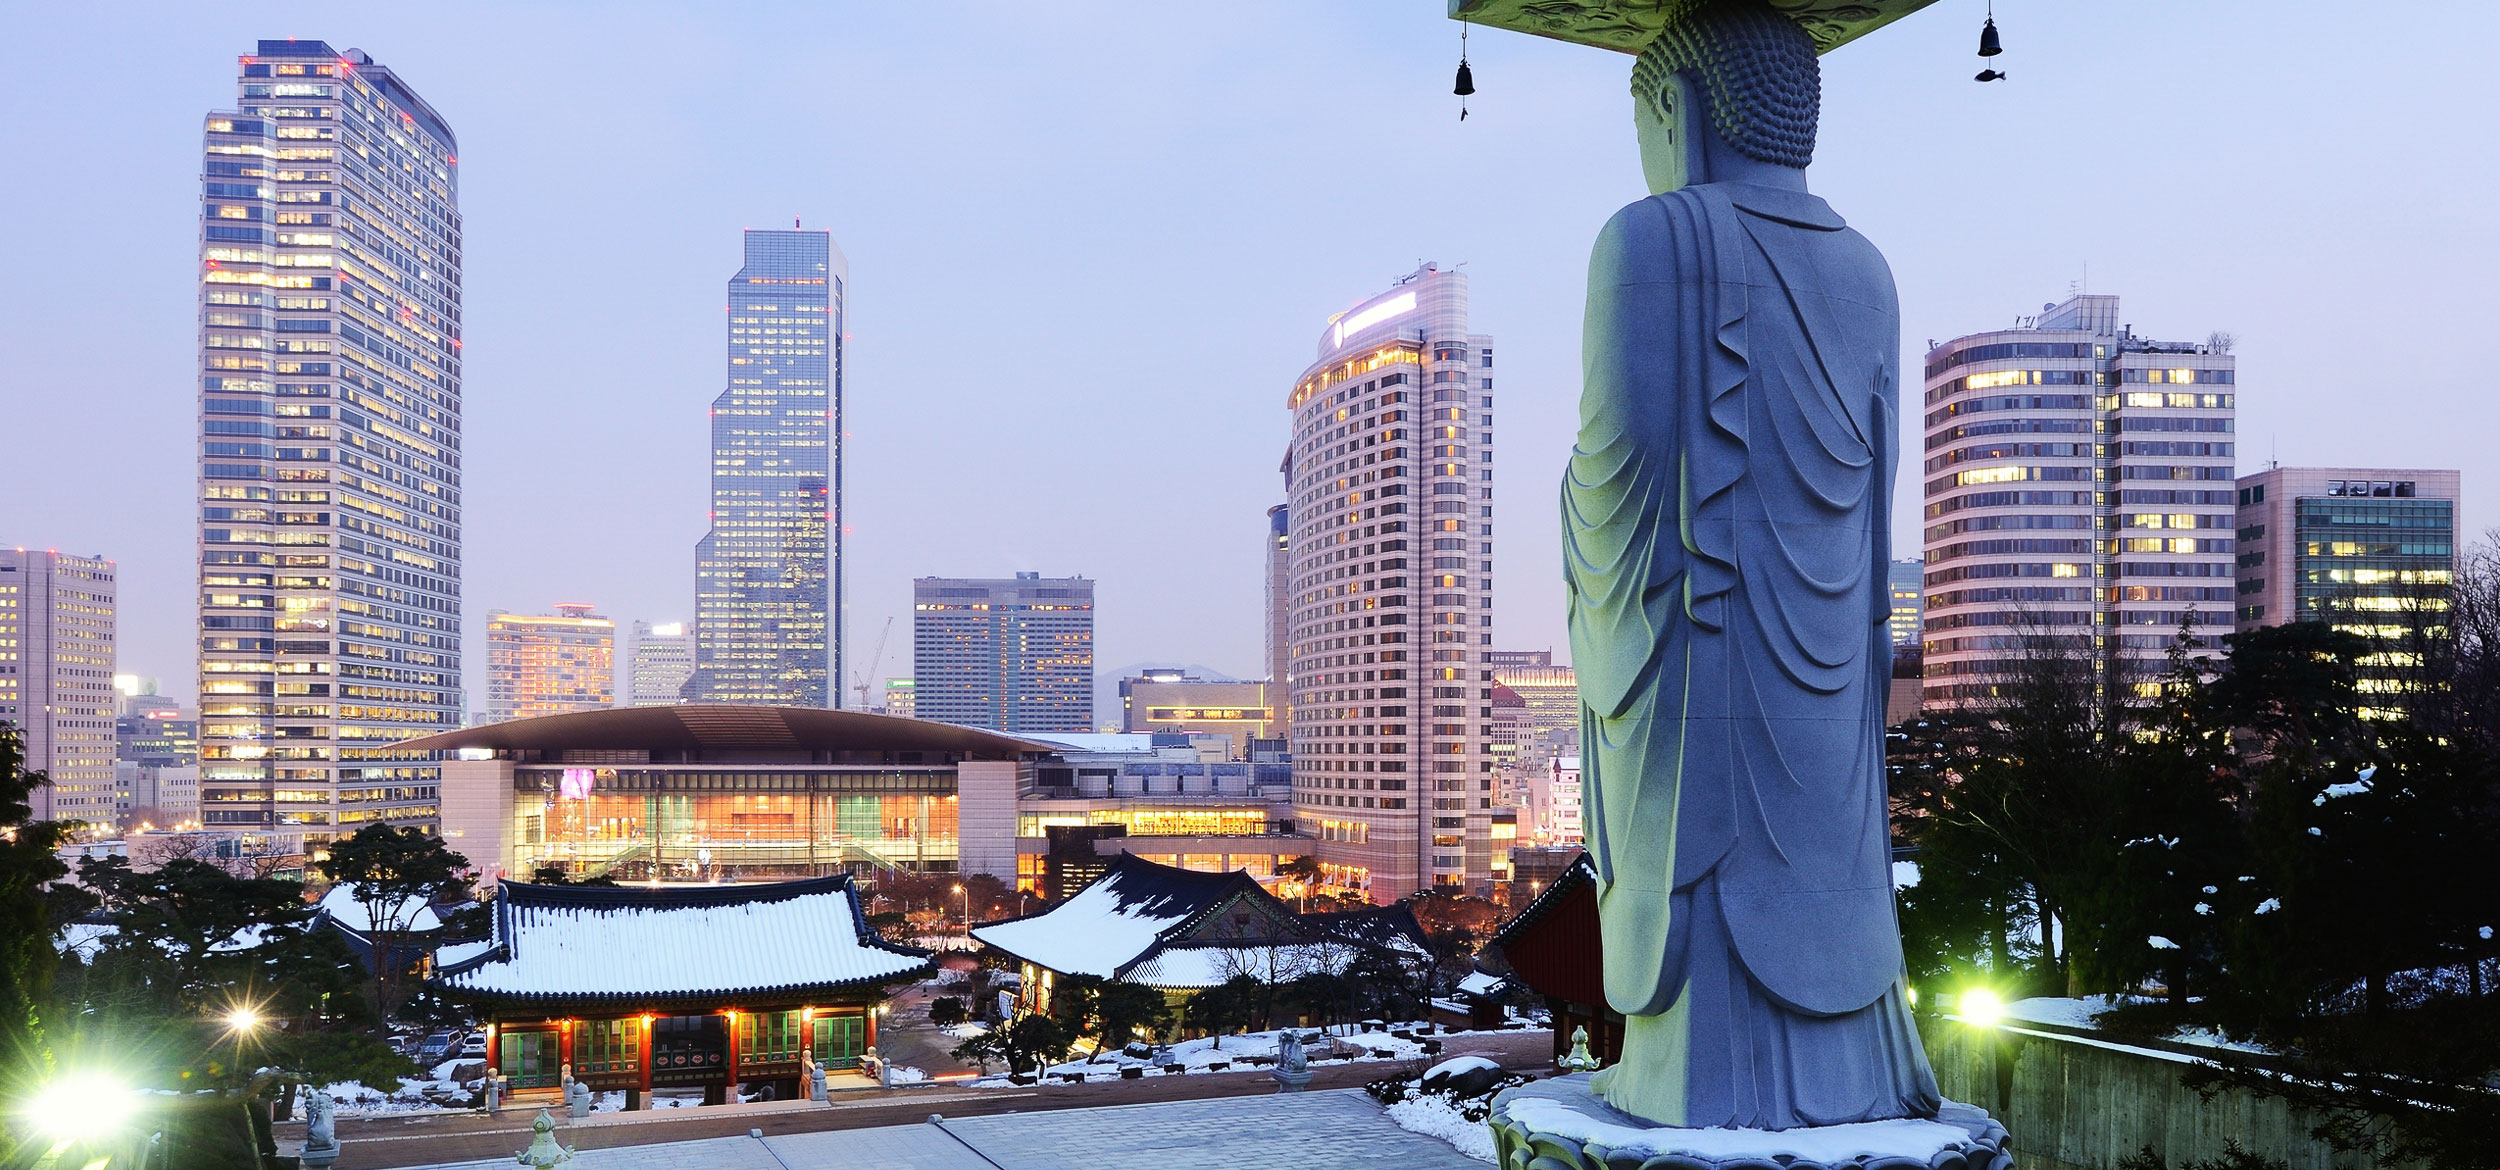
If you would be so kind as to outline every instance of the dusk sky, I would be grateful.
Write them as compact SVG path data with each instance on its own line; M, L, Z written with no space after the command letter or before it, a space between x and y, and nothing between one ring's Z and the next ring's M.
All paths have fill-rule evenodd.
M202 115L234 105L236 58L266 36L360 48L410 82L457 131L465 228L465 622L470 707L481 708L484 615L583 600L625 624L692 618L693 544L706 527L706 407L724 385L723 291L746 227L828 227L849 260L849 666L895 621L878 676L908 674L911 577L1078 573L1098 580L1098 663L1195 662L1249 678L1262 669L1262 543L1289 426L1284 401L1329 317L1429 259L1471 274L1476 328L1498 342L1498 645L1564 648L1555 487L1575 423L1587 245L1613 210L1641 195L1623 56L1481 29L1469 42L1479 91L1463 124L1449 86L1461 46L1441 0L1199 4L742 4L12 4L0 99L13 113L0 211L19 233L0 285L0 542L106 556L120 562L121 668L193 693L198 186ZM2237 335L2240 462L2462 468L2468 536L2500 523L2500 485L2488 474L2495 297L2493 5L2001 1L2007 82L1974 84L1981 0L1945 0L1824 60L1824 121L1811 186L1888 254L1901 291L1906 427L1895 548L1918 548L1918 369L1926 340L2002 326L2078 289L2124 296L2122 320L2164 340Z

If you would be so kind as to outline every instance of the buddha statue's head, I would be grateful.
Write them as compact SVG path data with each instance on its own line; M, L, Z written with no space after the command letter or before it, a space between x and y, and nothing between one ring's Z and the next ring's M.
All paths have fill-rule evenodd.
M1759 0L1684 0L1673 5L1663 32L1637 57L1632 76L1636 126L1646 181L1653 195L1695 184L1735 180L1771 167L1801 170L1811 161L1819 108L1819 67L1815 44L1805 29Z

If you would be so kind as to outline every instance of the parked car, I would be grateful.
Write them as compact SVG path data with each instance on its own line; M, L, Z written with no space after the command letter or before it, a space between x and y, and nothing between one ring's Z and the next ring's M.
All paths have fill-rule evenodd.
M488 1051L486 1039L483 1033L471 1033L461 1041L456 1051L460 1058L481 1058L486 1056Z
M418 1064L429 1068L450 1057L455 1043L455 1034L449 1031L436 1031L429 1034L418 1044L414 1054Z

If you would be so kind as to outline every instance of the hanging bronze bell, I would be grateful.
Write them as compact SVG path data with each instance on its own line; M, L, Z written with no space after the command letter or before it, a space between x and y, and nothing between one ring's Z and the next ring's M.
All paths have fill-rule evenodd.
M1470 66L1466 59L1463 58L1457 70L1453 94L1463 97L1472 95L1476 91Z
M1991 57L2001 54L2002 50L1998 31L1991 16L1985 20L1977 53L1980 57Z

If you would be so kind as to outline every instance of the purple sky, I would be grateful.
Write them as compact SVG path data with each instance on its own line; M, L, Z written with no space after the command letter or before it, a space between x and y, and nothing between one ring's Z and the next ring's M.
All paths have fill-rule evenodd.
M1026 4L910 5L560 6L547 4L18 6L0 98L15 113L0 214L19 227L1 286L0 541L110 556L121 562L122 668L192 692L197 181L200 115L234 101L234 59L261 37L301 36L364 49L422 91L459 133L466 235L466 595L475 705L484 612L588 600L619 621L687 619L705 504L705 408L723 382L722 292L746 226L828 226L851 260L852 665L896 617L881 675L908 671L909 578L1038 570L1099 580L1099 662L1183 661L1254 677L1261 669L1261 540L1289 422L1282 402L1327 318L1428 258L1472 273L1477 325L1500 343L1499 641L1560 649L1563 632L1553 489L1574 422L1585 248L1608 213L1639 195L1623 57L1507 34L1474 36L1478 94L1463 126L1448 90L1459 41L1438 0L1264 4ZM1890 256L1900 287L1911 396L1923 340L2000 326L2074 286L2125 296L2123 318L2153 337L2239 336L2240 465L2341 463L2463 468L2468 533L2500 521L2482 456L2496 429L2481 345L2494 331L2490 45L2500 42L2500 10L2459 0L2377 20L2350 4L2005 1L2006 83L1973 84L1979 0L1947 0L1826 60L1823 136L1811 184ZM1897 521L1903 549L1917 546L1915 426Z

